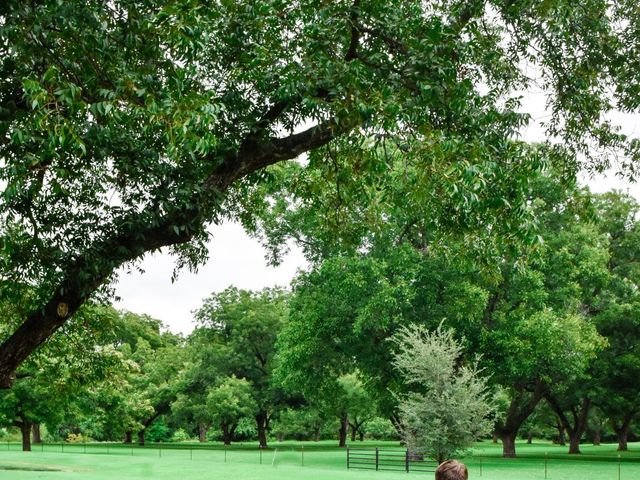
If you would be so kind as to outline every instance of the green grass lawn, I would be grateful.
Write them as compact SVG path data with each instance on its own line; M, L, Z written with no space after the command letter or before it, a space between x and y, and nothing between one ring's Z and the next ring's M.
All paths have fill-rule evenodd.
M269 450L262 452L262 464L255 444L236 445L226 451L219 445L214 449L205 450L194 444L169 445L130 448L119 445L105 445L64 445L64 454L60 445L35 446L34 451L25 453L18 450L19 445L9 445L9 452L0 445L0 479L67 479L71 480L158 479L302 480L341 480L433 478L433 473L378 472L363 470L346 470L346 451L335 448L334 442L282 443L273 442ZM468 465L471 479L504 480L532 480L545 478L545 453L547 461L547 478L563 480L618 480L618 456L614 445L583 446L583 456L566 455L566 448L544 443L518 444L519 459L501 459L501 445L483 442L462 460ZM620 480L640 480L640 443L630 445L630 451L621 455ZM398 448L397 442L364 442L365 447ZM362 446L359 441L353 446Z

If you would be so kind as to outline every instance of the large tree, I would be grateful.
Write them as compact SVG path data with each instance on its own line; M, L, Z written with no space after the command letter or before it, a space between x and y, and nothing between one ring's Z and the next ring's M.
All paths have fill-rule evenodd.
M612 132L601 115L615 107L631 111L638 108L639 69L634 65L639 20L634 2L566 1L551 2L493 1L344 0L319 4L315 1L253 0L208 4L183 0L117 0L109 2L34 1L7 0L0 5L0 180L3 186L0 214L2 278L30 282L36 289L33 306L20 325L0 347L0 386L9 387L21 362L63 324L100 288L109 284L118 268L136 261L148 252L170 246L180 265L195 266L206 257L207 226L227 218L239 219L252 228L254 210L264 204L264 197L253 195L259 186L274 181L266 167L322 148L318 161L304 168L332 162L328 144L359 145L364 137L395 138L428 172L433 164L466 167L473 178L476 164L499 170L503 162L528 161L507 142L529 118L519 112L518 92L537 80L550 92L548 133L565 138L568 151L586 151L592 138L600 145L625 146L625 138ZM437 156L420 150L425 143L441 152ZM459 202L473 200L478 193L470 191ZM528 78L528 71L538 71L539 79ZM362 171L384 175L364 165ZM606 165L607 158L595 160L597 166Z

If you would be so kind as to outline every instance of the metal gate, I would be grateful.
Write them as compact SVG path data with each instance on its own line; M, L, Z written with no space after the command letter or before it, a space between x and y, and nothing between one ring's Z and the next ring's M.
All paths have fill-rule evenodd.
M347 469L354 469L378 470L389 471L409 471L434 473L437 467L437 462L429 460L425 460L422 456L410 453L408 449L403 450L397 449L391 449L347 447Z

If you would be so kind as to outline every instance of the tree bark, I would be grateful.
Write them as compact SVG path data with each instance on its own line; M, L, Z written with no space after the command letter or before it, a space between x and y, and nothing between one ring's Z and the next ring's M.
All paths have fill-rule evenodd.
M208 431L209 427L209 426L203 423L199 423L198 428L198 432L199 442L201 443L205 443L206 441L206 435Z
M532 444L532 440L533 436L532 432L529 432L527 436L527 444Z
M497 422L494 432L494 436L501 439L503 446L503 458L516 458L516 453L515 442L519 430L521 426L533 412L543 397L544 390L544 386L542 382L537 382L532 392L527 391L523 388L516 390L503 421Z
M38 423L34 423L32 427L32 442L35 444L41 444L42 442L40 424Z
M350 431L351 435L351 441L354 442L355 442L357 433L356 427L352 424L349 424Z
M616 434L618 442L618 451L628 451L628 438L630 427L631 422L635 414L629 414L625 415L621 424L614 421L611 422L613 430Z
M238 424L232 425L225 422L221 422L220 426L223 434L223 441L224 445L230 445L233 439L234 434Z
M502 442L503 448L503 458L516 458L516 453L515 442L517 434L517 431L510 432L506 432L500 436Z
M348 415L345 413L343 413L340 418L339 442L339 447L346 447L346 443L348 428Z
M569 435L569 454L581 454L580 447L580 440L584 431L576 430L572 430Z
M31 451L31 437L32 423L24 421L15 424L20 428L22 440L22 451Z
M130 431L126 431L125 430L123 443L127 444L131 444L132 442L132 436L133 432L129 430Z
M359 431L359 439L362 443L364 440L364 432L361 428Z
M569 454L580 454L580 440L586 429L588 424L588 417L592 401L588 398L583 398L579 405L573 405L569 408L573 422L571 422L558 402L552 395L548 394L545 397L550 406L557 416L559 421L564 429L569 435Z
M140 446L144 446L145 444L145 429L143 429L139 431L137 435L138 437L138 443Z
M257 427L257 432L259 443L260 448L267 448L267 437L268 419L268 415L266 411L261 411L257 413L255 418Z

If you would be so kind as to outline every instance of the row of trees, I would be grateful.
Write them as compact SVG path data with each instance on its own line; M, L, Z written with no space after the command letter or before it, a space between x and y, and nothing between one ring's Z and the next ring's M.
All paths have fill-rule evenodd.
M634 1L604 2L600 0L537 2L497 0L454 1L380 0L299 1L293 6L283 0L245 0L206 6L186 0L85 2L6 0L0 7L0 236L1 278L7 285L29 285L33 292L28 307L0 345L0 388L10 388L20 365L83 306L108 290L121 266L132 266L147 253L166 247L178 258L178 267L194 268L205 259L209 225L225 219L237 220L250 230L270 229L269 246L280 247L291 217L276 196L293 191L303 202L321 206L307 224L338 226L354 216L376 217L378 206L391 200L407 217L404 229L414 213L431 222L430 235L475 228L522 239L533 233L524 194L530 175L541 170L541 150L557 166L603 170L617 153L622 155L625 174L633 175L639 144L606 120L612 111L638 112L639 69L633 60L639 44L637 11ZM550 140L543 146L530 146L515 139L532 118L521 110L521 91L541 85L548 94L549 115L545 127ZM12 304L21 293L5 288L3 295ZM362 236L356 226L343 234L348 241ZM268 225L259 226L266 212L273 213ZM286 162L308 153L308 162ZM355 178L360 188L341 188ZM393 182L405 178L405 192Z
M588 428L596 438L606 422L613 430L623 451L640 407L640 392L636 381L640 373L640 323L638 202L619 191L596 196L578 187L567 188L552 175L538 176L529 195L545 241L533 244L524 259L502 243L492 243L490 230L478 245L461 241L442 250L417 223L402 229L387 215L387 225L371 236L368 251L328 255L296 279L292 294L275 288L253 293L232 288L211 296L196 313L198 328L186 339L163 331L158 321L97 306L83 308L63 334L36 355L1 401L3 424L21 427L26 443L31 425L45 422L52 432L64 428L100 439L130 439L135 432L141 444L152 425L167 423L206 440L209 430L218 431L227 444L250 422L261 445L266 447L270 430L280 438L305 434L318 439L328 418L334 420L340 443L363 436L368 422L381 417L390 420L407 441L406 418L421 405L419 419L426 425L429 411L483 411L472 404L486 398L494 416L483 416L503 444L504 456L514 456L517 435L557 428L558 440L568 436L570 453L579 453L580 442ZM434 408L429 383L410 380L411 358L419 358L419 348L403 357L398 356L413 340L440 327L448 333L455 363L422 361L422 368L436 368L424 378L451 378L462 367L484 381L465 384L467 400ZM314 247L321 251L332 238L317 236ZM462 415L456 415L461 430L470 430ZM51 378L57 378L59 390L50 389ZM439 434L433 424L421 430ZM477 252L494 252L491 258L480 257Z
M156 416L172 409L205 428L216 422L232 436L235 420L210 414L219 403L255 416L258 431L265 432L282 391L338 401L342 377L356 375L384 414L393 419L397 400L387 392L407 389L391 365L394 353L387 339L409 324L455 329L466 356L481 353L486 370L508 401L496 431L510 456L515 432L542 399L552 406L571 438L574 452L591 406L615 389L618 407L610 407L622 439L628 429L632 391L624 391L625 374L634 375L634 349L616 332L634 329L635 285L632 251L635 203L621 200L615 207L581 192L570 192L545 172L556 170L569 180L581 166L600 172L619 154L626 174L633 177L640 144L607 121L612 111L639 111L638 16L635 2L458 0L341 0L330 2L269 0L224 2L206 7L187 0L85 2L8 0L0 4L0 303L5 310L0 347L0 389L35 379L43 368L63 368L66 349L55 350L56 334L77 335L91 356L102 355L125 362L122 392L106 393L105 404L121 405L127 428L144 432ZM203 319L196 335L181 347L94 337L90 324L80 320L106 300L119 268L134 266L145 254L165 248L177 257L177 267L195 268L207 258L208 226L226 219L236 220L263 239L276 262L288 237L300 243L315 267L296 281L286 323L278 337L275 369L257 344L251 366L231 353L236 338L223 321ZM518 140L518 132L532 120L521 108L521 91L540 84L548 94L547 142L535 146ZM163 348L175 348L187 356L174 365ZM351 417L342 405L340 416L343 440ZM272 372L276 383L257 381L254 373ZM227 308L216 300L210 318ZM105 367L96 373L112 380ZM109 332L109 320L96 320Z

